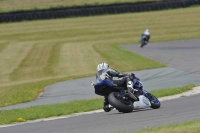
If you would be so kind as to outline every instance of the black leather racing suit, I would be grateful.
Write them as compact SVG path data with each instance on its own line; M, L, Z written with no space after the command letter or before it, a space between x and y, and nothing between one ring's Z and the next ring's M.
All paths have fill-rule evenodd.
M143 36L146 36L147 38L147 42L149 42L150 38L150 34L148 35L147 36L144 32L141 36L141 42L143 38Z
M104 69L97 72L96 75L96 82L98 82L102 80L106 79L110 80L113 84L115 84L119 87L125 87L126 85L126 80L125 76L127 76L127 74L123 74L118 72L119 71L113 70L115 69L107 68L109 69ZM112 78L117 77L121 79L114 79Z

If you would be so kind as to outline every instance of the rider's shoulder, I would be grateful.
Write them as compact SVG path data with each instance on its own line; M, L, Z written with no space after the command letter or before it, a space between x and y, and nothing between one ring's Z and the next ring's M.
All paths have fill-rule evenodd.
M106 70L108 71L119 72L117 70L110 68Z
M136 81L140 81L140 79L139 78L135 76L134 79Z

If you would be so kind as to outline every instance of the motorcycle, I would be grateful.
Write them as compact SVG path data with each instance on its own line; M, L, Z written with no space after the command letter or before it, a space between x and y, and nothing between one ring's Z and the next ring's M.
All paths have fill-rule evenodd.
M106 95L108 95L108 100L111 106L111 108L118 110L119 112L126 113L132 112L134 110L146 108L152 107L150 108L156 109L160 108L161 105L159 100L156 97L145 90L144 89L140 90L135 90L134 93L130 92L129 90L125 88L119 89L115 89L116 85L106 79L105 79L95 84L94 83L92 80L91 85L93 85L95 90L95 94L103 96ZM141 82L140 81L136 81L139 82L140 86L143 86Z
M143 35L140 43L141 43L141 47L140 45L141 48L145 46L146 44L147 46L148 41L148 37L144 35L144 37Z

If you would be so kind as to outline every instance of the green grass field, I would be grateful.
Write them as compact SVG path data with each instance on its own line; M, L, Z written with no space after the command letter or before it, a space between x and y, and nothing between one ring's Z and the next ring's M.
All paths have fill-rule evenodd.
M24 10L41 9L55 8L64 7L84 6L89 5L102 5L116 3L121 3L128 2L132 3L137 2L142 2L157 1L161 1L159 0L0 0L0 12L6 12L13 11Z
M43 91L45 86L56 82L86 76L91 76L95 74L97 64L104 61L108 63L111 67L121 71L127 71L147 69L166 66L158 62L148 59L136 54L127 51L121 48L119 45L135 43L139 46L139 42L141 34L148 27L151 31L151 38L150 42L173 40L196 38L199 38L200 34L200 19L199 15L200 9L198 6L193 8L189 8L154 12L133 13L114 15L109 15L89 17L72 18L48 20L14 23L8 23L0 24L0 58L1 62L0 67L0 102L1 100L0 106L4 106L29 101L37 98L38 94Z

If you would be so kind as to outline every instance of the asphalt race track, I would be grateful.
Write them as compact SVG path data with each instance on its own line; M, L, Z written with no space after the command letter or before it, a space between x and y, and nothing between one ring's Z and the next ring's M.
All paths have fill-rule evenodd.
M0 133L19 133L23 132L32 133L98 133L108 133L116 131L124 130L129 131L134 131L140 129L144 129L144 127L156 126L175 123L190 120L200 120L200 114L199 112L200 108L199 103L200 99L200 95L196 95L189 97L182 97L178 99L161 102L161 108L156 110L150 109L143 110L125 114L114 111L107 113L98 113L89 115L85 115L63 119L56 120L52 121L46 121L20 125L9 127L0 128ZM142 80L147 90L157 89L171 87L181 86L186 85L190 83L200 84L200 59L199 61L200 53L200 39L196 39L190 40L177 41L154 43L150 43L142 49L139 45L126 45L122 47L132 51L164 63L169 65L168 67L156 69L135 72ZM88 77L90 78L80 79L70 81L58 83L48 87L45 93L37 100L41 100L47 98L46 100L53 100L60 99L56 102L61 102L62 98L69 98L65 100L73 100L73 98L81 99L95 97L92 86L89 85L90 80L94 80L94 77ZM54 89L58 89L58 92L54 90ZM73 94L72 98L69 94ZM47 104L51 104L54 102L50 102ZM79 89L72 88L74 87ZM36 100L39 103L40 102Z
M142 48L138 47L138 45L125 45L124 48L128 50L132 51L141 55L145 56L154 60L156 60L168 65L168 66L188 72L192 74L196 74L200 75L200 50L200 39L195 39L191 40L186 40L176 41L152 43L151 45L151 43L147 45Z

